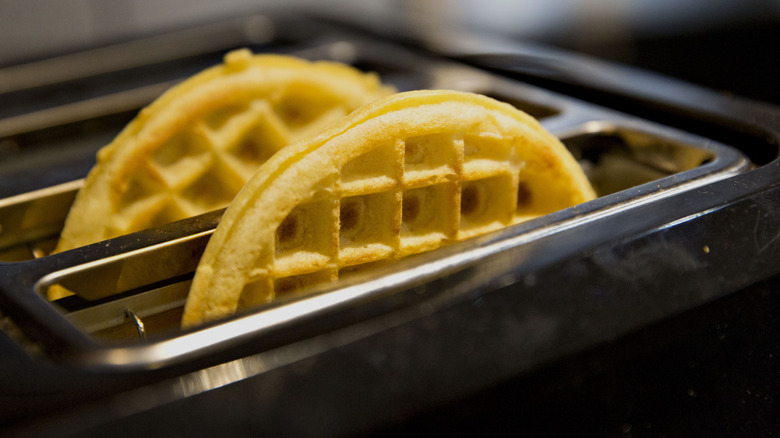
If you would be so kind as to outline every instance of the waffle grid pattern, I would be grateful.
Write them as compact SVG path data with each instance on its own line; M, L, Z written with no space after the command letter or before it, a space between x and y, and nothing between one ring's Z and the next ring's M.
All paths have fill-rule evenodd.
M282 147L306 134L348 113L349 109L340 101L299 101L297 93L274 100L259 98L246 103L230 105L212 111L207 115L197 119L156 148L150 160L145 160L126 182L117 181L126 187L115 206L117 221L106 232L106 238L175 221L225 207L261 164Z
M261 297L264 302L347 276L366 268L495 230L533 216L535 205L532 188L522 178L521 167L506 140L485 135L468 135L447 133L416 136L379 146L345 164L335 189L321 192L315 200L297 206L280 224L275 233L274 256L269 266L259 267L252 272L239 300L239 307L250 307L261 303L253 301L253 297Z

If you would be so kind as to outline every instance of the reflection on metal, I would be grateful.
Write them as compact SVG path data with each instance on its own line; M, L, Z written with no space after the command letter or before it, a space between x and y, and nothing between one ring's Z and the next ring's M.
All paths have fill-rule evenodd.
M37 259L38 258L44 257L46 254L44 250L39 246L35 244L28 244L28 247L30 252L33 257Z
M252 339L265 354L202 371L182 381L181 391L190 394L216 387L262 371L274 363L285 363L308 354L299 338L315 336L305 328L334 321L354 311L354 319L364 317L358 310L380 311L370 306L388 298L414 304L419 286L446 277L500 254L572 229L646 206L748 170L750 164L737 150L712 141L460 65L423 57L400 48L341 40L300 50L297 54L314 59L347 58L362 69L374 71L401 90L442 86L486 94L510 103L536 117L569 146L599 190L599 199L469 241L382 268L293 301L273 303L256 311L187 332L179 331L178 320L187 292L190 276L220 215L206 215L28 262L23 270L18 263L0 264L0 274L13 270L26 278L8 292L12 297L28 297L58 282L79 294L50 308L46 302L24 302L30 314L45 332L53 307L61 314L56 326L68 325L74 329L66 333L51 327L50 331L68 360L86 368L131 370L156 368L223 351ZM81 181L0 201L0 253L8 262L19 262L15 248L55 239ZM489 277L474 276L448 293L466 295L477 282L496 281L506 284L530 280L507 267L482 264L493 271ZM428 297L426 302L405 308L406 318L432 312L437 302ZM128 343L129 338L112 338L120 325L127 329L128 318L142 342ZM292 340L282 348L267 343L288 337ZM365 336L368 331L350 336Z
M59 271L47 277L46 281L51 284L58 283L82 297L91 300L95 300L192 272L196 267L212 231L208 230L167 241L158 245L129 251L90 262L80 266Z
M136 328L139 340L143 343L146 342L146 333L144 324L140 317L131 309L127 308L125 311L127 317L129 318Z
M246 42L259 43L271 40L275 33L272 21L265 16L257 15L247 18L237 19L135 40L125 43L20 65L0 70L0 94L74 80L188 57L198 55L211 50L219 50Z
M84 120L137 109L148 104L165 91L174 85L178 81L170 81L98 97L11 117L0 119L0 138L8 137L30 131L55 127Z

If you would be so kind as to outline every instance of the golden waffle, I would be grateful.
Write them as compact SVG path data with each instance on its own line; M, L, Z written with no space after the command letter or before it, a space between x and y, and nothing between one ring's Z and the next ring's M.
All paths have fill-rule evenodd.
M252 55L247 49L227 53L224 64L205 70L171 89L142 111L112 142L98 153L98 163L90 172L71 209L56 250L61 251L196 215L224 207L264 161L290 142L322 129L326 125L375 99L391 93L393 89L382 85L374 74L365 74L345 65L329 62L309 62L292 57L275 55ZM59 288L52 288L49 293L51 300L67 294Z
M196 272L186 304L182 324L188 326L233 313L237 309L267 302L279 296L339 278L340 273L425 251L590 200L596 196L578 164L559 141L543 129L536 120L510 106L480 95L450 91L415 91L384 98L349 115L317 135L290 145L263 165L232 202L210 240Z

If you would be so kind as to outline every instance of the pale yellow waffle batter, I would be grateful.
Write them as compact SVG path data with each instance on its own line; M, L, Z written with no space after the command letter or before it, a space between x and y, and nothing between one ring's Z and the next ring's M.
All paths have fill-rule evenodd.
M98 153L98 162L88 176L69 214L56 250L62 251L225 207L259 166L288 143L321 130L327 125L369 102L393 92L392 88L381 84L376 75L363 73L349 66L331 62L309 62L288 56L270 55L252 55L247 49L227 53L224 63L200 73L174 87L142 111L113 141ZM49 290L50 299L55 299L69 293L58 287Z
M232 202L210 240L195 275L184 312L183 326L189 326L231 314L240 308L267 302L278 296L339 278L339 273L425 251L590 200L596 196L580 167L564 146L531 117L513 107L481 95L451 91L415 91L383 98L345 117L322 132L288 146L263 165Z

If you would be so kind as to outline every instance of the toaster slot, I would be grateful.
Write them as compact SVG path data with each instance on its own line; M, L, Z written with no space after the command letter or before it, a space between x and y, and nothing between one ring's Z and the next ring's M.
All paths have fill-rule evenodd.
M366 294L382 293L384 283L372 279L374 271L361 272L329 287L329 292L271 303L241 316L191 331L180 331L179 322L194 271L221 211L56 254L51 254L68 211L83 181L75 180L0 199L0 274L20 276L20 281L0 283L7 288L2 299L26 318L32 318L38 332L45 332L75 361L93 365L126 363L136 367L152 367L242 337L283 329L284 325L298 318L310 318L336 306L358 306ZM587 221L726 178L749 169L750 164L737 148L611 111L604 108L444 60L410 52L398 47L338 39L291 49L287 52L310 59L328 59L350 63L366 71L373 71L399 89L446 88L482 93L509 103L540 120L541 124L562 140L582 166L600 197L590 203L545 216L458 245L469 257L523 243ZM92 154L108 131L117 129L118 119L106 116L78 122L65 132L49 126L38 129L42 136L14 134L14 141L42 141L33 149L62 148L60 155L75 143ZM395 267L377 266L377 271L393 276L393 285L412 285L431 280L465 260L446 249L438 254L451 254L456 262L438 263L436 254L420 256L428 268L417 269L415 263L403 261ZM42 298L53 283L78 293L51 303ZM0 182L12 181L23 165L0 167ZM63 163L53 160L38 167L42 175L61 169ZM244 316L252 319L251 325L235 322ZM126 108L114 115L129 116ZM370 280L366 284L354 282L359 278ZM222 324L233 324L228 331Z
M671 138L658 137L645 132L621 128L614 128L579 134L563 139L564 143L579 160L598 195L603 196L655 181L676 174L692 170L711 162L715 159L716 155L713 151L692 146Z
M33 259L47 255L53 250L63 225L69 209L82 182L75 181L8 198L0 199L0 262L16 262Z
M47 275L37 286L40 292L54 282L63 285L80 295L63 298L56 303L67 320L88 335L107 343L146 342L178 335L179 322L191 277L210 234L210 229L198 232L186 231L186 220L162 228L179 226L181 237L147 247L125 252ZM686 185L695 185L701 177L724 178L747 168L743 157L730 148L715 145L703 139L674 137L672 133L650 126L601 122L592 122L572 129L562 140L580 162L600 196L595 208L602 210L619 209L620 204L674 192L673 188L684 189ZM541 218L541 227L555 226Z

